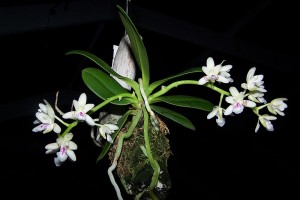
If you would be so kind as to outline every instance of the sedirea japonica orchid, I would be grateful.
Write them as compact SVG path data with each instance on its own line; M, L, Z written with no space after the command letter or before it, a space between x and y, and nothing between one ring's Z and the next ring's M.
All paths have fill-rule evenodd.
M263 75L255 75L256 67L251 68L246 76L246 82L241 84L241 89L230 85L228 91L219 86L224 85L229 85L235 82L229 73L233 66L228 64L224 65L224 61L216 65L212 57L207 58L206 65L202 67L194 67L166 78L151 83L148 57L147 52L139 32L127 14L121 7L117 6L119 10L119 14L126 31L125 37L131 48L133 60L123 60L125 65L133 70L136 64L141 73L141 77L135 79L135 71L120 73L104 61L92 53L81 50L74 50L67 52L67 55L82 55L99 66L99 68L86 68L82 70L82 78L89 90L98 96L101 100L100 104L88 103L87 93L82 93L77 100L73 100L74 110L64 113L57 108L59 114L55 114L54 110L48 102L44 99L45 104L39 104L39 108L36 114L37 119L34 123L39 124L31 131L47 133L54 131L57 136L56 142L45 145L46 154L56 153L54 160L55 166L60 166L67 160L76 161L75 151L78 146L72 141L75 127L81 122L86 123L91 129L91 137L97 145L102 138L106 141L97 160L101 160L105 156L127 120L132 122L127 132L119 136L114 159L108 171L111 182L116 191L118 198L123 198L111 172L116 168L124 140L130 137L138 122L142 119L144 126L144 136L145 146L141 147L154 171L149 188L152 199L158 199L152 191L158 184L159 165L152 155L147 128L150 122L155 128L159 129L158 116L163 116L189 129L195 130L193 123L183 115L173 110L160 106L166 104L192 109L196 109L208 112L207 119L216 118L216 123L221 127L225 125L225 117L241 114L245 108L250 108L259 119L254 130L256 133L261 125L269 131L275 130L270 120L275 120L277 114L284 117L284 111L287 107L287 98L277 98L268 103L263 97L267 91L264 87ZM179 95L167 95L168 92L182 85L193 85L202 86L220 94L219 101L214 104L209 101L195 96ZM102 125L98 118L93 118L93 114L99 111L109 103L117 106L128 107L128 110L113 123L107 122ZM200 73L199 80L179 79L193 73ZM266 107L270 114L260 114L261 110ZM98 129L98 134L94 137L94 128ZM59 125L58 121L65 127L64 132ZM114 59L124 59L116 58L114 53Z

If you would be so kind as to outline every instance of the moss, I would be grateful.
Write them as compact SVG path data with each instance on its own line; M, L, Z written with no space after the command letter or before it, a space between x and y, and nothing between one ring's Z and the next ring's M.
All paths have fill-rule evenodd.
M122 151L118 161L117 169L116 169L118 177L119 177L124 187L128 194L135 196L135 199L151 199L148 192L148 188L150 184L153 174L153 170L151 166L147 157L143 151L141 146L145 146L144 141L143 124L141 119L138 125L135 129L131 137L123 141ZM171 182L170 177L168 171L168 160L171 153L169 142L167 135L170 132L164 122L159 119L160 124L160 128L157 132L152 125L153 124L149 124L149 137L151 148L152 153L155 160L159 163L160 167L160 173L159 177L158 184L155 188L154 192L161 200L166 198L171 187ZM110 160L113 161L115 151L117 147L118 139L117 139L114 146L110 149L109 156ZM119 135L126 133L131 123L132 122L127 122L120 132Z

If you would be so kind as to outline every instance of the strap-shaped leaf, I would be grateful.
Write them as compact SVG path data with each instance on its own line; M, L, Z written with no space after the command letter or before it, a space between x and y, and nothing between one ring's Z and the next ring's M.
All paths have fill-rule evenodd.
M81 55L89 59L95 63L103 69L110 74L114 75L114 76L119 78L120 79L121 79L127 83L132 87L135 89L138 89L138 83L133 80L126 77L122 76L117 73L104 61L95 55L89 52L82 50L72 50L68 52L67 51L66 55L76 54Z
M142 73L142 77L144 88L147 88L149 84L150 75L149 70L149 64L147 52L143 42L139 33L132 21L127 14L121 7L117 5L117 6L119 10L119 14L122 22L129 37L131 48L134 54L137 63Z
M169 80L177 78L181 76L193 73L203 72L202 71L201 67L193 67L195 68L191 68L182 72L166 78L164 79L159 80L155 82L154 82L149 86L148 91L150 93L156 88L161 85L167 81L169 81Z
M104 100L113 96L124 93L130 93L125 89L110 76L103 72L103 71L96 68L86 68L82 70L82 77L84 82L88 88L98 96ZM122 105L126 105L131 103L130 99L126 98L122 98L121 100L117 100L110 102L113 104Z
M132 110L128 110L118 121L117 126L119 127L118 131L114 132L112 136L112 140L114 140L117 136L122 128L126 122L127 120L129 115L133 113L133 111ZM99 161L106 155L112 144L108 142L106 142L101 152L96 161L97 162Z
M189 119L182 115L172 110L158 106L150 105L151 109L159 114L176 122L185 127L190 129L195 130L195 128L191 121Z
M206 111L212 111L214 105L210 102L204 99L192 96L182 95L172 95L168 96L161 96L154 99L153 103L158 102L162 102L177 106L198 109Z

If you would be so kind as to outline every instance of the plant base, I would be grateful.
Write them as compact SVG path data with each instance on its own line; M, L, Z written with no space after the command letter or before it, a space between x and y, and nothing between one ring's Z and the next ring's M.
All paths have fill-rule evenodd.
M122 151L118 161L118 164L116 169L118 177L119 177L127 193L134 196L136 200L150 200L149 187L154 172L145 153L143 152L144 142L144 134L142 121L140 121L134 131L130 138L123 141ZM169 143L169 141L166 136L170 132L165 124L165 123L158 118L160 123L160 127L158 131L150 124L148 130L151 149L154 159L160 164L160 173L157 185L154 190L155 195L161 200L165 199L167 196L171 187L171 182L167 166L168 159L171 154ZM113 161L116 148L118 143L117 139L114 146L110 149L109 156L110 160ZM119 136L127 131L131 122L128 122L120 132Z

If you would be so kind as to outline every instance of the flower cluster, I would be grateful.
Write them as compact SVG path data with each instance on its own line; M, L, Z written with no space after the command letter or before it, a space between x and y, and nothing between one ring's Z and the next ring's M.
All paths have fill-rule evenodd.
M222 127L225 123L225 119L223 115L239 114L242 113L245 107L251 108L258 117L258 122L254 132L257 132L260 126L260 122L268 131L273 131L274 129L272 124L270 120L274 120L278 119L273 115L278 115L285 116L283 111L287 108L287 104L283 101L287 101L287 98L279 98L275 99L268 103L264 97L265 92L268 92L264 87L263 75L254 75L257 68L253 67L248 71L246 78L246 83L242 83L241 87L244 91L239 92L237 88L233 86L229 88L230 95L226 92L220 91L221 96L220 101L218 106L214 106L213 110L207 115L207 119L211 119L215 116L217 117L216 121L218 125ZM209 57L207 60L207 66L203 66L202 69L205 74L206 75L198 80L198 85L213 84L217 81L221 83L225 83L234 82L229 72L233 65L229 65L221 66L224 61L220 64L215 66L213 58ZM230 104L226 109L222 108L221 106L224 95L228 95L225 99L226 102ZM259 111L266 106L272 115L266 114L259 114ZM216 86L212 85L210 86L213 88ZM257 106L257 104L262 104L261 106Z
M118 126L111 124L107 123L102 125L95 122L96 121L88 113L94 106L94 104L87 104L87 97L85 93L82 93L78 100L73 100L73 106L76 109L66 113L62 113L62 118L74 120L73 124L69 124L65 122L55 114L54 110L48 102L44 99L45 104L40 103L39 106L40 107L36 113L37 120L34 121L34 124L40 124L31 130L34 132L39 132L48 133L52 131L56 133L56 142L45 145L46 154L51 154L56 153L56 157L54 158L54 162L57 167L61 166L68 158L72 161L76 161L76 156L73 150L77 150L77 144L72 141L73 135L69 130L79 122L84 122L92 127L98 126L100 134L96 135L97 141L100 141L100 135L109 142L112 143L113 141L110 135L116 130L118 130ZM61 134L61 128L55 121L56 118L59 121L68 128Z

